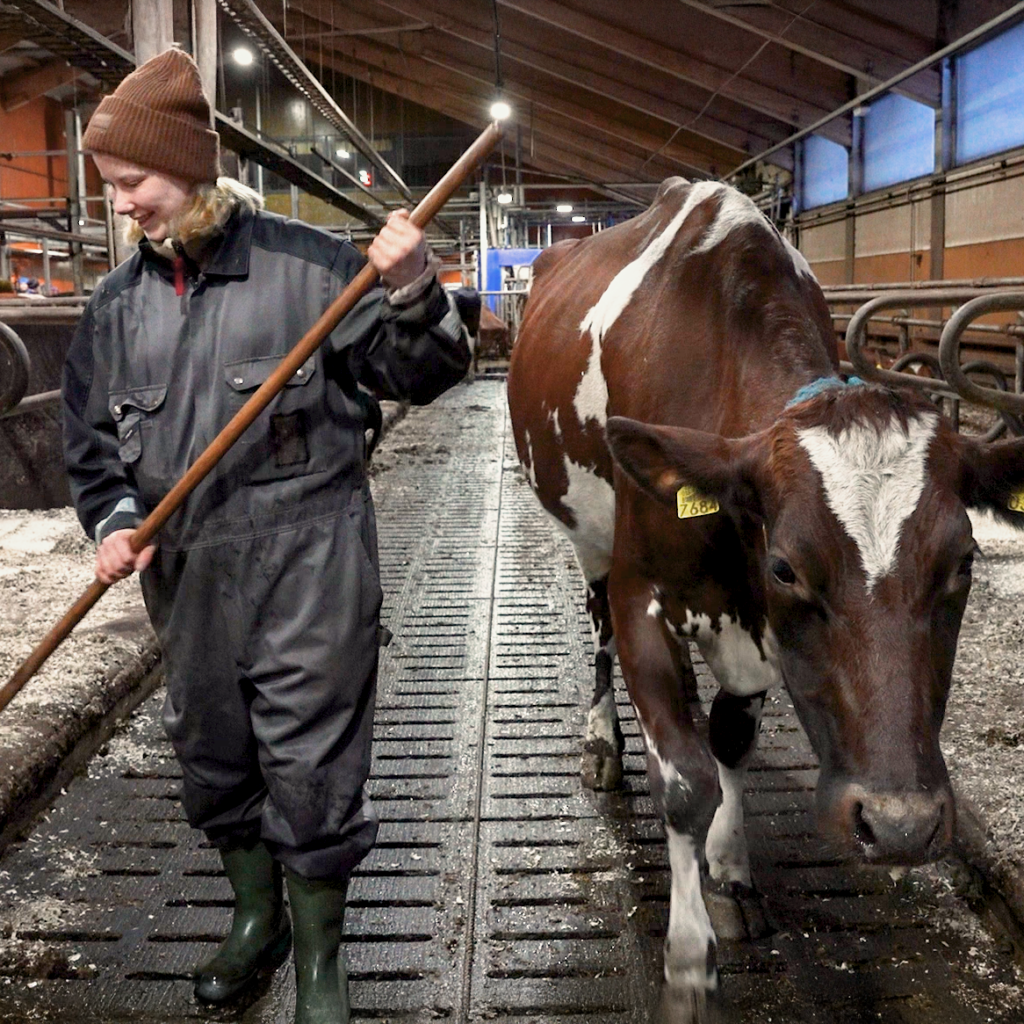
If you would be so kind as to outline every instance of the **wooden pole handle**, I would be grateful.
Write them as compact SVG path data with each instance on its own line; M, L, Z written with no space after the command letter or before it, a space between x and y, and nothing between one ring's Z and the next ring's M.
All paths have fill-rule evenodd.
M150 543L171 516L214 467L365 293L376 283L377 274L369 262L346 287L191 466L134 532L130 540L131 549L137 553ZM8 704L110 586L96 579L0 689L0 711ZM495 147L503 133L496 121L485 130L417 205L410 215L410 220L421 229L427 225L469 175Z

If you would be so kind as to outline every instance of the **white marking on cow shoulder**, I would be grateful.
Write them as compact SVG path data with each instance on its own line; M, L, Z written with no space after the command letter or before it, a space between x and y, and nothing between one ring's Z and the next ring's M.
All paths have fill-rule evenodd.
M665 979L673 987L714 990L717 986L717 972L707 972L708 944L716 945L715 934L703 900L699 865L693 837L678 832L667 824L666 831L672 881L669 924L665 948Z
M718 212L714 220L692 252L697 253L707 252L719 245L736 228L749 224L758 224L770 230L769 226L764 217L751 200L740 192L723 186Z
M555 520L573 544L585 579L589 582L603 578L610 570L614 530L615 496L613 487L593 470L579 465L564 454L564 467L568 482L567 492L561 499L561 503L572 515L576 524L573 529L559 519Z
M732 695L749 696L771 688L781 681L777 657L777 641L771 628L766 625L762 641L763 653L747 630L734 617L721 615L715 624L708 615L701 613L695 614L687 609L685 622L674 627L681 642L691 639L695 641L720 687Z
M619 719L613 691L609 690L589 709L586 732L586 741L604 741L615 751L618 747L618 743L615 733L615 725Z
M604 337L625 309L650 269L658 263L670 246L694 207L725 187L719 182L698 182L692 186L683 205L664 230L639 255L616 274L598 301L586 314L580 324L580 334L591 333L592 345L587 367L574 397L574 406L581 424L595 418L602 426L607 422L608 388L601 367L601 354Z
M661 617L663 613L663 608L661 603L657 597L652 597L647 608L646 614L650 617L655 618Z
M869 425L855 424L835 437L822 425L799 430L796 435L823 480L826 502L857 546L870 590L878 580L893 569L903 525L916 509L923 490L928 449L937 427L938 416L922 416L909 420L906 433L895 420L882 432Z

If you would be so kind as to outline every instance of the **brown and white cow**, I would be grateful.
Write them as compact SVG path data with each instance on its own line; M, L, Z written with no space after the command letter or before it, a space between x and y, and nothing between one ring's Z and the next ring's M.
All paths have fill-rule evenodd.
M938 740L975 548L966 507L990 507L1021 526L1024 516L1007 508L1024 483L1024 440L987 446L957 436L927 400L910 393L840 380L833 329L825 302L807 263L743 195L721 184L670 179L643 215L588 239L558 244L540 256L509 373L508 396L519 457L535 493L573 542L586 582L595 635L597 685L585 740L584 782L609 789L621 779L622 742L611 688L615 651L645 738L650 786L664 819L673 881L664 971L670 987L698 1001L717 984L714 932L702 899L702 865L726 892L741 895L751 883L743 825L742 790L767 688L784 682L821 763L816 802L824 829L868 861L912 863L936 857L951 841L955 808ZM707 743L695 729L689 639L695 640L721 688L710 710ZM715 513L680 519L676 493L685 485L700 492L685 512L720 506Z

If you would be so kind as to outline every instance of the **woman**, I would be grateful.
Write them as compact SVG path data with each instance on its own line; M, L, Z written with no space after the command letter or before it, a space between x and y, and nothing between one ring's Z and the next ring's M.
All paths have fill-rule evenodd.
M196 971L195 995L208 1003L228 1002L286 957L294 933L298 1024L348 1021L347 981L338 954L348 875L373 845L378 824L363 788L368 773L381 601L374 520L365 468L366 385L381 395L426 403L463 377L470 358L459 316L438 283L422 234L403 211L393 214L367 251L385 286L362 299L170 520L154 544L135 554L128 543L134 530L365 262L354 248L324 232L261 211L259 195L218 174L218 145L195 63L181 51L170 50L141 66L100 104L83 139L111 191L115 211L131 218L140 250L103 280L87 306L71 346L64 375L65 453L75 504L84 528L98 542L96 573L107 584L139 570L147 608L162 645L167 686L164 723L183 770L182 802L189 820L217 846L236 897L231 933L211 961ZM292 922L284 910L282 870L287 880Z

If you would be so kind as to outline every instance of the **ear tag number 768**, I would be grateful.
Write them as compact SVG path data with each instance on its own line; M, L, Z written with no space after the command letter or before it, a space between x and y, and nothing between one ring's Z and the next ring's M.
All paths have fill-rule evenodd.
M717 500L702 494L696 488L684 484L677 492L677 513L680 520L713 514L720 511L720 506Z

